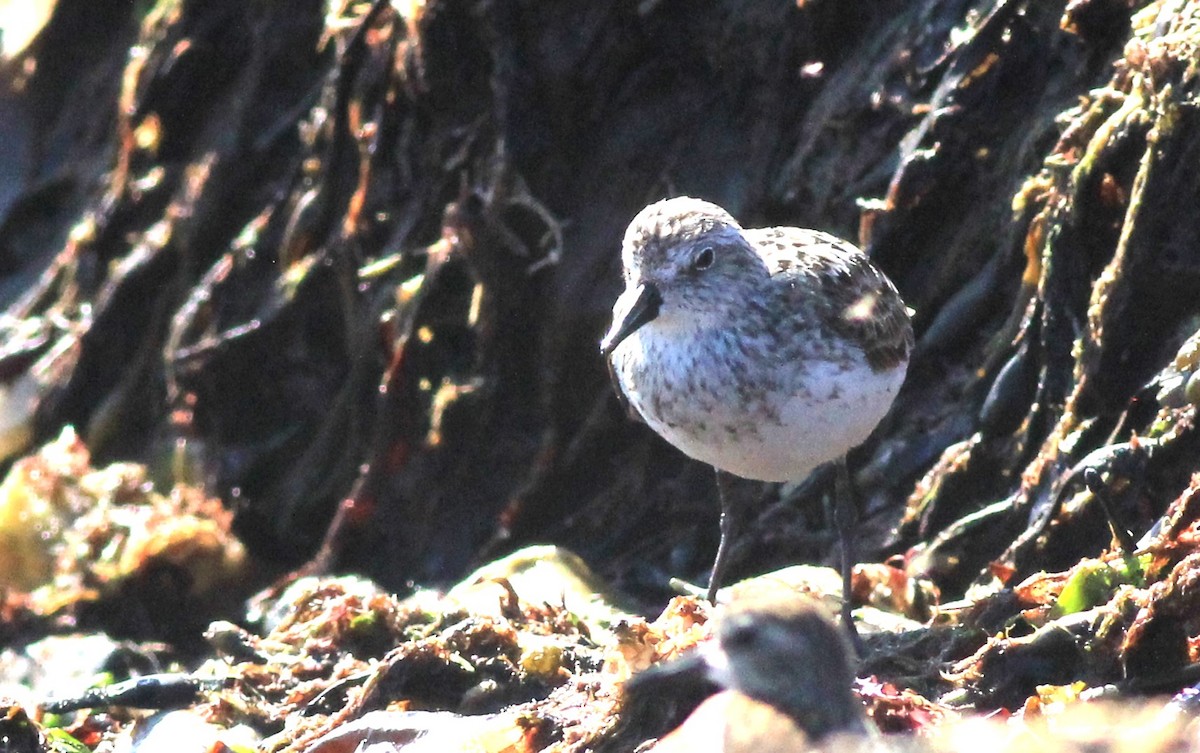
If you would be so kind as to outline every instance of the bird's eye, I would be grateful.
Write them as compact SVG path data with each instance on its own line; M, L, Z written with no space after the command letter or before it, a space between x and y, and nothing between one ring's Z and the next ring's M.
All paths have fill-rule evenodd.
M697 271L702 271L711 267L715 260L715 253L713 247L703 247L694 257L692 263L692 268Z
M747 646L757 641L758 631L753 623L747 620L741 620L737 616L726 622L721 635L721 643L728 648L743 646Z

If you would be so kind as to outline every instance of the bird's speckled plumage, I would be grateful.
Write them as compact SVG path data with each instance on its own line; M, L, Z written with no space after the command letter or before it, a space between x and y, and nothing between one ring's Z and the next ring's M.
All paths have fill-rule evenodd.
M888 410L904 378L913 337L907 310L891 282L853 245L822 232L788 227L745 230L722 208L693 198L677 198L654 203L637 215L626 232L622 250L626 287L614 310L614 326L603 343L618 387L635 410L653 429L688 455L742 477L770 481L799 480L819 464L835 459L863 441ZM654 311L645 311L647 290L655 294Z

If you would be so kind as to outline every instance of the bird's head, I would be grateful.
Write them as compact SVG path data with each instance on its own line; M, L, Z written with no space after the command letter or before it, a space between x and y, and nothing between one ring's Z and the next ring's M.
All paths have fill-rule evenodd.
M765 265L743 234L741 227L729 213L715 204L688 197L680 197L657 202L640 211L626 230L622 248L625 288L615 307L613 324L602 343L602 352L607 356L627 337L649 323L665 329L706 329L727 322L732 311L745 305L745 288L768 274Z

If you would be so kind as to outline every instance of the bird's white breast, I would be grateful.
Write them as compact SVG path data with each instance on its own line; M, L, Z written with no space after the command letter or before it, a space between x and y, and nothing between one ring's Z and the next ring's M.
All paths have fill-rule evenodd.
M728 338L716 341L697 334L662 330L652 322L625 339L613 354L615 371L626 396L651 428L688 456L744 478L768 481L800 480L820 464L836 459L866 439L891 406L905 376L906 364L879 372L872 370L861 352L851 346L835 347L815 342L799 348L781 348L769 339L749 344L748 348L729 347Z

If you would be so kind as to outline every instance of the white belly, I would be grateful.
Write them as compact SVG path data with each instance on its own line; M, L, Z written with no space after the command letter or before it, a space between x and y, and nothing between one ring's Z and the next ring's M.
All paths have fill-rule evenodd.
M769 373L764 382L747 386L741 378L749 367L743 363L732 367L724 360L713 366L711 355L674 347L667 351L654 338L653 327L644 327L621 344L614 354L614 364L624 393L646 422L667 441L691 457L744 478L768 481L802 480L818 465L838 458L865 440L889 409L903 381L906 365L875 373L860 354L842 353L838 362L811 357L798 362L758 362L749 370Z

